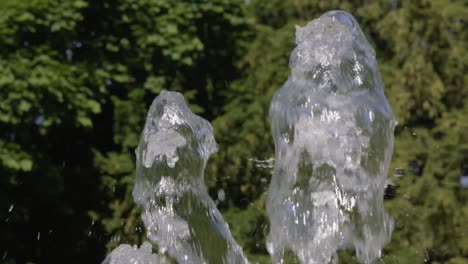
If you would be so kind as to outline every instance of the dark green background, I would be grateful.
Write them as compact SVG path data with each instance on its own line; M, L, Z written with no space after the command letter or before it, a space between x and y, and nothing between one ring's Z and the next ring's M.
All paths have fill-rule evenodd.
M219 189L224 190L227 199L219 205L234 235L253 262L270 263L264 244L268 221L264 212L264 196L270 176L269 168L261 168L251 159L265 159L273 156L273 145L269 130L268 105L272 95L289 76L288 59L294 44L294 24L302 25L331 9L345 9L355 16L376 51L386 93L397 119L395 152L389 176L400 187L395 199L386 202L387 208L395 218L395 231L390 244L385 247L381 263L468 263L468 190L461 187L459 177L468 174L468 5L467 0L361 1L251 0L113 0L1 0L0 5L0 263L99 263L111 249L120 243L140 243L144 238L144 231L131 196L134 177L134 153L149 104L162 89L182 92L193 111L212 122L220 151L210 159L204 180L215 200ZM341 263L354 263L351 252L342 252Z

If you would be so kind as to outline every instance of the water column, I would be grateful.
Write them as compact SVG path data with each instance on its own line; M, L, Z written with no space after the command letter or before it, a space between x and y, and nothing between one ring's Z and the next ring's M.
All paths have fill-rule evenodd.
M149 110L144 129L136 152L137 156L136 181L133 193L135 202L144 208L143 219L147 232L147 236L150 240L158 245L161 252L166 252L180 263L248 263L242 251L232 237L227 224L222 217L215 204L208 194L204 182L204 170L209 156L217 151L217 145L214 138L212 128L209 122L191 112L180 93L163 91L154 101Z
M270 230L267 247L274 263L283 263L285 252L291 252L301 263L310 264L337 263L336 250L347 248L355 250L357 258L361 263L372 263L381 256L381 249L390 239L394 223L384 209L383 196L387 172L393 149L393 133L396 122L385 96L373 49L366 39L355 19L348 13L340 11L331 11L301 27L296 28L296 47L290 55L291 74L283 86L275 94L270 105L270 118L275 147L275 164L266 204L270 222Z
M148 239L159 246L159 252L168 254L180 264L239 264L248 263L240 247L233 238L227 225L207 191L204 182L204 172L206 164L210 155L217 151L217 146L213 134L212 127L208 121L192 113L186 104L182 95L176 92L163 91L159 96L155 98L148 112L146 121L136 153L136 180L133 192L134 201L144 209L142 217L147 233ZM105 263L115 264L134 263L139 264L156 263L168 263L162 255L152 254L151 245L145 242L140 249L126 245L121 245L108 256Z

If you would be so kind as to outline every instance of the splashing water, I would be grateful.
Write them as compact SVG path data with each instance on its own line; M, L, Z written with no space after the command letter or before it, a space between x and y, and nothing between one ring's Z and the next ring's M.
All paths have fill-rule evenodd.
M137 246L132 246L125 244L120 245L109 254L103 264L156 264L169 264L170 262L165 258L156 254L152 254L152 245L145 241L139 249Z
M133 192L134 201L145 209L142 216L147 232L147 236L150 240L158 245L161 253L167 253L180 264L216 263L235 264L248 263L240 247L233 238L226 223L216 207L215 203L208 194L204 182L204 170L210 155L217 151L217 145L214 139L212 128L209 122L191 112L180 93L163 91L153 102L148 112L146 121L136 153L137 158L136 167L136 180ZM162 254L151 254L151 244L145 242L139 250L137 246L121 245L109 254L104 263L109 264L134 263L141 264L152 263L157 264L170 263Z
M283 263L286 250L293 253L302 263L337 263L337 249L349 248L354 249L358 260L363 263L372 263L381 256L381 249L390 239L394 223L383 208L383 195L388 167L393 149L393 134L395 122L391 109L385 97L373 49L367 41L357 22L350 14L340 11L331 11L312 21L302 28L296 27L296 47L290 55L291 76L274 96L270 106L271 127L275 145L275 165L266 205L271 224L267 247L274 263Z
M241 249L232 237L227 224L222 217L215 204L208 194L204 182L204 170L209 156L218 150L210 123L191 112L180 93L163 91L154 101L150 108L139 145L136 151L137 159L137 176L133 193L134 201L145 209L142 217L147 230L147 236L153 242L158 244L161 252L166 252L180 263L248 263Z

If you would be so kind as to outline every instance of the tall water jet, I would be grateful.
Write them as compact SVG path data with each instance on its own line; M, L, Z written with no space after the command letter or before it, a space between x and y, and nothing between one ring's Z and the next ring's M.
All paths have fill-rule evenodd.
M136 150L137 162L136 167L136 181L133 192L133 196L136 203L144 208L142 218L147 231L147 237L159 246L160 252L166 252L180 263L208 263L212 264L225 263L248 263L242 250L232 237L227 224L222 217L215 204L208 194L204 182L204 170L209 156L217 151L217 145L214 138L212 128L209 122L191 112L180 93L163 91L153 102L149 110L138 148Z
M363 263L372 263L380 257L383 245L389 242L393 228L393 222L382 206L387 172L393 149L393 133L396 122L385 96L373 49L366 39L355 19L348 13L341 11L331 11L312 21L302 28L296 27L296 47L292 52L290 58L291 75L283 86L273 97L270 107L271 128L275 145L275 164L266 204L271 226L267 243L267 247L274 263L283 263L285 251L289 251L303 263L337 263L337 249L349 248L354 249L358 260Z

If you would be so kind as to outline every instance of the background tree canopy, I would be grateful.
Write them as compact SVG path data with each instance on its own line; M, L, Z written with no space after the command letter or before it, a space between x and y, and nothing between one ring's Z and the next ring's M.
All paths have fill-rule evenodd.
M120 0L116 1L64 0L2 0L0 19L0 263L97 263L103 260L107 252L120 243L140 243L144 238L144 231L131 196L134 177L134 153L149 105L162 89L182 92L193 111L212 122L220 151L209 160L205 182L215 200L220 189L227 195L219 205L234 235L253 262L270 263L264 244L269 224L264 212L264 196L270 177L269 158L274 155L268 120L268 107L272 94L287 80L289 54L294 46L294 24L302 25L331 9L344 9L354 15L375 48L387 95L399 123L396 132L395 152L389 176L399 187L396 198L385 203L395 220L395 231L390 244L385 247L382 263L468 263L468 187L462 188L460 177L468 174L468 52L468 4L463 0L370 1L244 0ZM342 252L341 263L355 263L351 252Z

